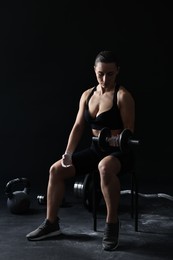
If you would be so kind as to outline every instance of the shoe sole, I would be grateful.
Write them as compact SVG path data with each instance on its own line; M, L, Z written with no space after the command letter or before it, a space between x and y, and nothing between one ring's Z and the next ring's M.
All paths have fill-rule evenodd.
M115 247L111 248L112 249L108 248L107 248L103 246L103 250L106 251L115 251L119 245L119 242L118 242Z
M61 234L61 231L59 230L57 231L55 231L45 235L43 235L39 237L32 238L30 237L25 237L30 241L37 241L42 240L46 238L53 237Z

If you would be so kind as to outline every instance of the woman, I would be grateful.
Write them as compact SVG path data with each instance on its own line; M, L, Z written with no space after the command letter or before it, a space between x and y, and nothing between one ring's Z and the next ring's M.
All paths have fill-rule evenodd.
M30 233L26 236L28 240L40 240L44 238L57 235L61 233L59 225L58 211L64 196L65 186L65 180L80 174L86 174L98 168L100 176L100 183L107 210L105 229L102 244L104 250L113 250L117 248L118 244L119 228L118 209L120 194L120 184L118 175L131 165L132 161L131 153L125 154L120 151L117 140L118 135L126 128L134 132L135 112L135 103L133 97L127 89L119 84L117 79L119 71L119 64L113 51L101 51L96 57L94 65L94 69L98 85L84 91L80 99L78 112L73 126L69 136L65 152L61 158L51 166L47 190L47 215L45 221L35 230ZM75 152L84 131L86 121L91 127L92 135L97 137L103 128L108 127L111 131L111 136L108 140L109 145L107 150L103 151L99 146L97 141L94 141L91 137L91 146L81 151Z

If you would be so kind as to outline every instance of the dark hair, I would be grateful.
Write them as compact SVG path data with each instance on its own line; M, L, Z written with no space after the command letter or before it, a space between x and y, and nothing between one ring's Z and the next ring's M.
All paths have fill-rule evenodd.
M106 51L100 51L102 52L98 53L95 59L95 64L94 62L95 66L98 62L109 63L114 63L118 66L116 67L119 67L119 60L118 58L113 51L108 51L104 50Z

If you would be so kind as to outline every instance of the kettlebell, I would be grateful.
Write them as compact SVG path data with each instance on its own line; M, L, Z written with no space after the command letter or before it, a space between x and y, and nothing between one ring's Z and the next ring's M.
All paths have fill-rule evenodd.
M11 213L16 214L22 214L27 212L30 206L30 195L29 197L30 189L30 183L28 179L26 178L17 178L10 181L6 184L5 192L7 196L7 207L10 211ZM21 191L14 191L16 185L21 185L25 188Z

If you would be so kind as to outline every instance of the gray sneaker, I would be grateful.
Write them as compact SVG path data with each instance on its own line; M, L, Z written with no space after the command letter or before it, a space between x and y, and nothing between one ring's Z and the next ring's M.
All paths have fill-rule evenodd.
M103 235L102 245L103 249L107 251L111 251L115 250L118 246L119 240L119 221L118 219L117 223L106 223L105 226L104 237Z
M50 223L50 221L46 219L45 220L38 228L26 235L26 238L31 241L35 241L44 239L50 237L56 236L61 234L60 228L59 225L59 219L58 217L55 223Z

